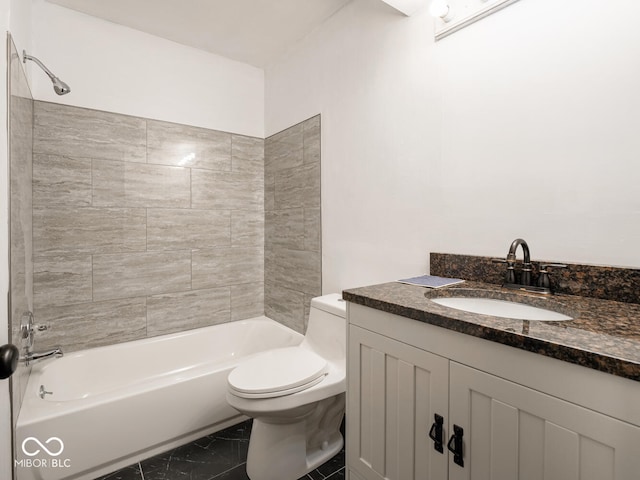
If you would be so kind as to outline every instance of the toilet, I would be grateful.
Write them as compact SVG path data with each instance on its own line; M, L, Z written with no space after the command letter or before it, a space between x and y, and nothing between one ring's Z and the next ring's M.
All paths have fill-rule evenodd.
M296 480L327 461L342 449L344 442L340 427L345 408L346 364L346 304L338 293L312 298L306 335L300 345L270 350L256 355L240 364L228 376L227 402L243 414L254 418L247 460L247 474L251 480Z

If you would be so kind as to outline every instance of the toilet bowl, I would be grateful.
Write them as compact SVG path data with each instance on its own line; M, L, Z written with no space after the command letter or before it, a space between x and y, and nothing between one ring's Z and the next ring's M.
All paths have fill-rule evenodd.
M251 480L296 480L324 463L341 450L344 443L340 428L345 407L346 363L346 304L339 294L330 294L312 299L306 335L299 346L276 349L258 354L240 364L229 374L227 396L229 404L244 414L254 418L247 460L247 474Z

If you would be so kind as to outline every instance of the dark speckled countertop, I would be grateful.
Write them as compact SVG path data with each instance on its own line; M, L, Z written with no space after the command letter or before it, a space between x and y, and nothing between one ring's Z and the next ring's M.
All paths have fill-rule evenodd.
M468 281L447 288L431 289L394 282L352 289L343 291L343 298L351 302L452 330L558 359L634 380L640 381L640 304L628 303L571 295L554 295L549 298L504 291L499 285ZM568 314L573 320L554 322L516 320L466 312L439 305L428 300L425 294L433 298L458 295L500 299L509 299L508 295L517 295L522 302Z

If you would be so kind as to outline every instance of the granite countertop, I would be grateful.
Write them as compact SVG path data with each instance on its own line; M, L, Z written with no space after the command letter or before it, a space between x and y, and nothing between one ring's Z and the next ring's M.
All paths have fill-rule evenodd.
M640 381L640 304L628 303L571 295L554 295L548 298L522 293L507 292L498 285L467 281L461 284L439 289L431 289L394 282L352 289L343 291L343 298L351 302L452 330L558 359L634 380ZM573 320L553 322L516 320L472 313L446 307L429 301L425 296L452 296L464 289L464 295L499 299L516 294L524 303L559 311L571 316Z

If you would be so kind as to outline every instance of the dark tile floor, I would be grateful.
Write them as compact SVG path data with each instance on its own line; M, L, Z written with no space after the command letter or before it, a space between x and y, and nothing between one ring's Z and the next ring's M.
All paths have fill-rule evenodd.
M221 431L143 461L95 480L249 480L246 471L246 460L252 421L250 420ZM343 450L317 469L311 472L300 480L345 480L345 459Z

